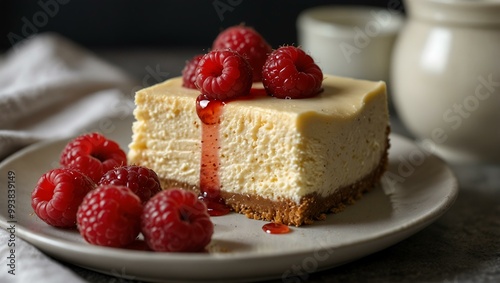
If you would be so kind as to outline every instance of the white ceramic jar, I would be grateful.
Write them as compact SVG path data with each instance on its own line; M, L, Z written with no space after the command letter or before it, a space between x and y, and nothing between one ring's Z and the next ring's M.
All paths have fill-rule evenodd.
M403 0L408 16L407 21L394 46L391 74L392 101L403 123L427 149L454 163L473 163L477 162L500 163L500 0Z

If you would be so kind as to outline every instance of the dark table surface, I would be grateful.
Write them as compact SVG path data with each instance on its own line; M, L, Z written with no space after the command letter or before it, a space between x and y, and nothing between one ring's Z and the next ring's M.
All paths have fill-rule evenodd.
M451 209L439 219L420 232L386 249L353 262L338 267L297 278L296 282L500 282L500 166L486 165L450 165L459 181L459 195ZM203 49L190 48L175 50L101 50L95 51L100 57L118 66L137 79L139 88L179 75L185 60ZM88 282L140 282L130 279L114 277L63 263ZM392 131L405 136L409 135L392 112ZM280 280L268 282L282 282Z

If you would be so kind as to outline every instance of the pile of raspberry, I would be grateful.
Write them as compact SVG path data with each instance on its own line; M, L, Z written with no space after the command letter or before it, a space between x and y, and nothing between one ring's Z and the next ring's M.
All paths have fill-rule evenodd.
M213 42L211 51L205 54L199 54L187 61L182 73L184 87L198 89L206 99L217 100L225 100L248 95L254 82L262 82L267 94L276 98L289 99L308 98L318 95L322 90L323 73L313 59L300 48L293 46L283 46L274 50L260 34L252 28L244 25L238 25L226 29L219 34Z
M214 230L206 205L192 192L174 188L162 191L158 175L151 169L135 165L127 165L126 154L116 142L98 133L82 134L70 141L63 150L60 157L60 167L50 170L41 176L31 195L31 204L37 216L48 224L55 227L72 229L76 228L86 241L92 244L103 246L169 252L195 252L204 250L210 241ZM140 238L141 232L144 240Z

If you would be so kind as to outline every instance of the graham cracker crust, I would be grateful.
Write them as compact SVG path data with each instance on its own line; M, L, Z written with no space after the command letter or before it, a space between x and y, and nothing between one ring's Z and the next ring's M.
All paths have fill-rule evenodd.
M387 133L386 147L378 166L370 173L355 183L345 187L338 189L331 195L323 197L315 193L304 196L301 200L299 204L289 199L281 199L276 201L261 197L256 195L238 194L225 191L221 191L221 197L225 199L227 205L231 207L235 212L243 214L252 219L262 220L298 226L311 224L316 220L324 220L327 213L337 213L345 209L346 206L352 204L370 190L379 182L387 167L388 161L388 152L390 145L389 136L390 129L388 126ZM174 187L181 188L199 193L200 191L197 186L183 183L170 179L161 179L162 187L166 189Z

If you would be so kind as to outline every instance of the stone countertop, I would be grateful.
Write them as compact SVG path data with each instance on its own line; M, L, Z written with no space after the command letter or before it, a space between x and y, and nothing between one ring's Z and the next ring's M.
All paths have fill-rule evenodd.
M451 167L459 182L459 195L451 209L435 222L416 234L388 248L350 263L334 268L296 278L292 282L437 282L500 282L500 166L479 166L453 165ZM139 86L146 86L179 74L185 61L198 52L204 52L200 49L166 50L135 50L131 51L101 50L95 52L101 57L120 67L137 79ZM132 283L137 281L114 277L98 273L68 264L63 263L88 282L115 282ZM409 136L395 115L392 114L392 131L405 136ZM280 280L275 280L268 283L283 282Z

